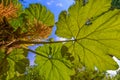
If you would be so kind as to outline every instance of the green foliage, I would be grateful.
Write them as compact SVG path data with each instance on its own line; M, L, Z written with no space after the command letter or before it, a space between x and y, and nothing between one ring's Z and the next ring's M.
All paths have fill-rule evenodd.
M44 78L40 75L38 70L37 70L36 66L29 66L31 67L27 67L27 69L25 73L26 74L22 74L18 76L16 76L10 80L44 80Z
M118 64L113 60L113 56L120 58L120 12L119 8L120 0L100 0L102 1L96 0L75 0L75 4L74 4L66 11L62 11L59 16L58 22L56 22L57 29L55 34L60 37L68 39L64 41L56 41L52 38L42 41L37 42L39 38L48 38L54 24L54 17L53 13L44 6L38 3L34 4L30 4L29 8L23 9L18 0L10 1L12 0L5 0L7 1L0 0L0 17L0 32L0 80L37 80L93 80L97 80L108 79L106 76L105 71L111 69L118 69ZM29 68L29 61L27 58L28 50L36 54L35 61L35 66ZM34 51L26 48L26 43L28 47L31 44L45 44L38 47ZM83 65L86 71L76 71L76 69L80 69ZM18 4L20 6L14 6ZM14 4L9 4L12 2ZM97 68L97 71L94 70ZM15 16L12 14L16 14ZM116 78L119 79L119 77Z
M120 0L112 0L111 4L113 9L115 8L120 9Z
M27 14L26 18L27 16L27 21L28 19L30 24L34 24L35 20L39 21L37 22L41 22L41 23L46 25L47 26L53 26L54 24L54 16L50 11L46 9L46 7L39 4L30 4L30 6L26 9L25 10L25 14ZM44 16L43 17L43 15L44 15Z
M107 72L100 72L96 70L95 71L83 70L82 69L78 72L77 73L77 74L71 77L73 78L70 80L112 80L108 74L105 73Z
M44 76L45 78L45 80L57 80L55 79L60 80L70 80L70 75L74 74L74 72L72 68L71 63L68 61L63 57L62 56L61 50L63 46L62 44L52 44L50 45L45 45L41 47L39 47L36 49L36 53L37 52L40 54L44 55L44 57L39 55L36 56L35 62L37 65L37 67L39 71L40 75Z
M78 1L68 9L68 12L66 11L61 12L58 22L56 23L57 27L57 29L56 33L58 36L71 39L72 38L74 38L74 42L69 42L65 43L65 46L67 46L69 50L69 52L73 55L75 59L75 63L77 62L81 63L87 67L89 69L94 70L95 66L101 71L104 71L110 69L117 69L118 67L117 63L112 59L112 56L117 56L115 57L120 58L119 52L120 48L119 44L120 44L119 38L120 38L120 16L120 11L117 9L112 11L111 9L110 11L110 5L111 1L109 0L101 0L100 2L98 1L90 0L84 7L80 1ZM97 8L96 6L99 4L99 5Z
M0 0L0 3L4 3L2 4L6 6L9 5L11 2L11 0ZM18 0L13 0L16 1L18 2Z
M8 22L10 23L12 27L16 28L20 27L24 27L21 25L25 22L22 21L24 21L24 17L26 17L22 14L21 13L19 17L18 15L18 17L11 20Z
M27 55L28 51L26 51L25 47L27 46L20 42L23 40L32 40L31 37L35 35L35 33L37 34L41 34L41 35L37 35L37 37L44 37L42 36L50 34L52 26L54 25L54 16L46 7L39 4L31 4L27 9L23 9L21 5L22 4L19 4L18 0L10 1L12 0L7 0L5 1L1 0L0 3L0 11L1 9L0 15L3 17L0 17L0 52L0 79L4 80L8 80L13 78L14 76L18 74L22 74L25 73L27 65L28 67L29 65L29 60L27 59ZM49 33L44 33L45 31L43 30L49 30ZM10 12L5 12L8 10ZM46 15L46 17L44 16L43 18L43 15ZM12 14L16 14L16 16L14 15ZM50 29L48 28L46 27L50 27ZM36 29L38 32L35 31ZM6 10L6 11L4 10L5 8ZM4 14L2 13L3 11L4 13ZM34 32L32 31L34 30ZM34 35L32 34L34 33ZM43 33L44 35L42 35ZM3 5L4 4L6 5ZM16 5L18 6L15 6ZM39 15L40 14L42 15ZM35 28L35 30L34 29Z
M51 27L54 25L54 16L49 10L48 11L46 7L39 4L31 4L29 7L24 10L20 10L19 14L18 12L18 17L11 20L9 22L16 31L19 27L23 30L28 31L30 32L30 29L32 33L33 26L35 28L36 25L38 25L38 23L42 24L38 26L37 27L37 28L41 27L41 25L46 25L44 26ZM46 16L43 16L44 15Z
M24 51L21 49L14 49L9 55L5 55L2 59L0 63L0 70L1 70L0 74L0 78L6 78L6 80L8 80L12 78L13 78L17 71L17 73L24 73L26 69L26 68L29 64L29 62L25 55L24 56Z

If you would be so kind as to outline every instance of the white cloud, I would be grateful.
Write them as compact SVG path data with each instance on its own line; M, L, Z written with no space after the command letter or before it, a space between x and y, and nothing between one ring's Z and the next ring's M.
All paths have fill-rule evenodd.
M63 41L68 40L66 38L58 37L56 37L55 40L58 41Z
M51 5L51 3L49 2L47 2L47 5Z
M49 0L51 1L47 2L47 5L52 5L53 2L54 4L54 0Z
M63 7L63 4L61 3L57 3L56 6L61 7Z

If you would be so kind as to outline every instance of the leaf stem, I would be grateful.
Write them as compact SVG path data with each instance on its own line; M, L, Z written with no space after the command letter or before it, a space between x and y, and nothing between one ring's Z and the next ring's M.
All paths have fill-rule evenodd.
M41 56L47 58L48 58L48 57L37 52L33 50L21 47L23 48L21 49L27 50L31 52Z
M74 40L70 40L58 41L50 41L52 42L44 41L37 41L39 42L35 41L24 41L20 40L20 41L15 42L15 44L47 44L58 43L69 42L76 41Z

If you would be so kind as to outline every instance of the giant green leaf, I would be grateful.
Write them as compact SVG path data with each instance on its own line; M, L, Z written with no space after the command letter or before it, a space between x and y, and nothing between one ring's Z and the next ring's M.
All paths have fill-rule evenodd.
M36 4L38 3L34 4L30 4L30 6L29 7L25 9L25 14L29 15L27 17L27 18L31 24L35 22L36 19L37 21L42 23L43 24L47 26L53 26L54 24L54 17L53 13L50 12L46 7L41 5L42 4Z
M37 65L40 75L45 77L45 80L70 80L70 75L74 74L74 72L71 67L72 67L70 61L68 60L65 59L67 58L62 57L62 53L61 55L62 51L64 53L62 50L62 46L63 48L62 44L52 44L50 45L45 45L37 48L36 50L39 55L36 56L36 58L35 62ZM41 56L42 55L44 56Z
M74 40L70 42L66 42L65 45L69 48L69 52L75 57L75 63L77 62L81 63L89 69L95 69L96 66L100 71L111 69L117 69L118 67L117 63L112 59L112 56L117 56L115 57L120 58L120 10L118 9L111 9L111 0L89 0L84 6L82 0L76 0L76 3L69 8L68 11L64 11L60 14L58 22L56 23L57 27L56 33L58 36L70 39L72 38Z

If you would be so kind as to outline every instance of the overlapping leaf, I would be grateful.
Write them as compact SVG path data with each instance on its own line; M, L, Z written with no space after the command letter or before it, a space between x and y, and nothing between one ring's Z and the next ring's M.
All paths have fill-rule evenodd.
M53 26L54 24L54 16L49 10L48 11L46 7L39 4L30 4L30 5L25 11L26 14L28 15L27 18L30 22L31 24L35 22L36 19L38 22L42 22L41 23L46 25L47 26Z
M113 9L116 8L120 9L120 0L112 0L112 4L111 2L112 6Z
M1 70L0 74L1 72L0 78L2 75L2 77L6 76L4 77L8 80L11 78L13 78L17 71L19 73L24 73L26 69L26 68L29 64L29 62L25 55L24 56L24 51L21 49L15 49L9 54L11 55L6 56L8 55L4 56L4 59L3 57L0 63L1 65L0 66Z
M42 38L47 38L50 34L52 32L52 28L54 25L54 16L52 12L48 10L45 6L43 6L40 4L36 4L38 3L34 4L30 4L30 6L29 7L25 9L25 15L26 13L25 19L27 19L27 23L25 24L29 27L29 31L32 35L31 38L39 38L37 37Z
M74 71L72 70L70 62L64 58L63 58L61 53L62 53L62 52L64 53L63 51L61 52L62 47L62 44L53 44L49 45L45 45L42 47L38 47L36 50L40 55L37 55L36 58L35 63L37 64L40 75L44 76L45 78L45 80L70 80L70 75L74 74ZM44 55L44 58L43 56L39 56L42 55Z
M30 6L28 8L24 9L20 9L20 10L18 14L17 18L13 18L13 19L9 21L10 25L15 29L14 31L18 30L19 28L20 30L16 32L19 32L19 34L22 32L26 33L22 35L24 36L25 35L29 35L30 38L39 38L37 37L42 38L47 38L50 34L52 30L52 28L54 25L54 16L52 12L48 10L45 6L43 6L40 4L30 4Z
M86 67L90 69L94 69L96 67L101 71L110 69L114 69L118 68L117 64L116 63L112 58L112 56L117 56L115 57L120 58L120 18L120 10L116 9L112 10L111 7L111 0L100 0L102 1L96 0L89 0L87 4L85 5L83 5L82 1L78 0L78 1L67 10L69 11L64 11L60 13L59 19L56 25L57 25L57 29L56 34L61 37L68 38L74 38L74 41L65 43L65 45L69 48L69 52L74 56L76 60L75 61L79 62L86 66Z
M20 29L18 33L20 34L22 32L27 32L29 28L26 24L27 22L25 18L25 15L27 14L22 13L20 14L19 15L17 18L14 18L9 21L10 25L14 28L14 31L18 31L16 30Z

